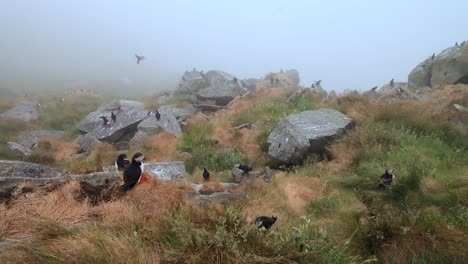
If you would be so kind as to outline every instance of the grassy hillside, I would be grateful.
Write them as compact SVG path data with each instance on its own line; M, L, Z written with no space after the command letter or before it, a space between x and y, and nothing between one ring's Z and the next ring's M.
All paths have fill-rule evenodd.
M457 112L450 106L454 103L468 105L468 87L458 84L436 92L426 101L370 101L366 97L354 94L340 97L327 105L321 104L316 95L305 93L289 104L284 103L291 93L280 89L259 90L258 94L238 101L231 107L208 116L196 115L188 120L188 126L180 139L164 134L148 137L143 150L149 161L181 160L183 151L192 155L184 160L193 182L201 182L201 167L209 167L216 181L230 181L230 170L234 164L248 161L257 168L276 165L268 159L266 137L276 121L289 114L324 107L336 108L355 120L354 129L328 148L333 160L320 162L309 162L291 172L279 172L271 182L259 180L243 184L232 191L246 194L244 199L228 206L212 204L205 208L198 208L182 194L188 187L155 182L138 186L123 198L91 205L80 190L79 183L71 183L49 192L26 185L28 193L17 192L16 198L6 205L0 205L0 263L335 263L468 263L468 134L448 119L454 117L468 125L468 115ZM101 144L79 164L80 169L87 168L91 171L107 164L112 164L115 153L111 146ZM261 232L254 227L253 221L258 215L278 215L278 221L269 232ZM389 167L394 168L397 179L389 189L377 189L378 177ZM36 126L69 128L68 119L52 118L43 116ZM256 129L233 130L232 127L248 122L255 124ZM83 114L57 111L73 120ZM19 132L19 128L5 126L5 131L12 135ZM20 239L8 246L2 246L1 239ZM52 105L47 113L51 116L59 115ZM76 169L77 164L70 162L65 165ZM50 163L58 165L52 157Z

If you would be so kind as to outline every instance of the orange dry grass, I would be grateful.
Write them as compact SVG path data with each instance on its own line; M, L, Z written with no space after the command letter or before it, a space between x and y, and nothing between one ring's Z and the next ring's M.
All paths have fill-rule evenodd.
M177 150L177 146L180 142L180 138L177 137L167 132L163 132L158 134L149 136L145 138L144 145L145 150L154 150L147 153L145 152L145 160L148 162L164 162L171 161L179 159L178 151Z
M124 226L131 223L143 223L149 220L158 220L167 213L170 209L178 204L183 202L183 198L181 194L176 188L171 185L159 182L153 178L149 178L148 182L139 184L125 195L122 199L100 205L100 210L102 213L102 221L104 225L111 226Z
M89 173L102 170L103 167L112 166L114 163L118 154L116 150L114 149L112 145L105 143L96 144L90 154L84 158L71 160L67 165L68 170L73 173Z
M28 193L12 202L8 208L0 207L1 220L2 226L2 236L13 236L31 234L40 222L51 222L66 225L70 225L89 220L91 215L96 209L87 203L81 203L75 200L75 196L79 190L79 182L73 182L60 187L54 192L45 194L39 191L32 193Z
M75 154L76 154L80 147L79 144L50 138L43 137L37 139L38 145L38 151L41 156L45 156L55 161L56 162L60 162L68 159Z
M219 182L209 181L211 182L207 182L203 183L203 187L200 191L200 194L204 194L207 195L212 194L216 192L220 192L224 191L224 187Z

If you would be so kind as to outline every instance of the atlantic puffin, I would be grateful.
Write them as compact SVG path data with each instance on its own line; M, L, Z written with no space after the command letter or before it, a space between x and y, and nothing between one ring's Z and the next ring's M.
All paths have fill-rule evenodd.
M205 182L209 181L210 176L210 172L208 171L206 167L204 167L203 176L203 177L205 181Z
M130 164L124 171L124 183L121 187L121 192L126 192L132 189L139 181L142 174L144 170L144 166L142 161L144 160L144 156L142 153L138 152L139 153L135 153Z
M131 162L127 159L127 155L125 154L120 154L117 159L115 163L115 168L119 171L123 171L127 168L130 163Z

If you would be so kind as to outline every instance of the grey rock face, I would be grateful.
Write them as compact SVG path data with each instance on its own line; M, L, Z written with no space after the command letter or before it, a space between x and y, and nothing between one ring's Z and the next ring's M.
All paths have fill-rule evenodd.
M259 80L252 78L248 78L250 79L245 79L241 81L243 86L250 92L255 92L257 83Z
M38 138L48 138L59 139L63 138L65 132L61 131L54 131L42 130L38 130L36 131L32 131L25 134L17 139L17 143L22 145L28 148L30 148L34 147L37 143Z
M326 96L321 99L322 104L323 103L327 103L330 102L336 98L337 98L337 95L335 91L333 89L331 92L326 95Z
M175 161L173 162L146 163L144 165L144 171L148 173L152 176L159 180L165 181L178 182L183 182L187 181L188 176L185 167L184 163L181 161Z
M30 122L31 121L36 120L40 117L39 116L38 108L36 103L30 103L26 104L20 105L10 109L5 112L0 114L0 118L5 118L14 119L26 122Z
M140 130L139 130L129 142L129 145L132 147L141 147L143 144L145 139L149 134Z
M442 85L450 84L463 83L468 84L468 42L463 45L450 47L444 50L432 59L431 57L418 64L411 72L408 77L408 82L409 88L413 90L427 86L434 88L438 88Z
M137 101L125 100L117 100L108 104L101 106L95 111L87 115L76 127L79 130L87 133L90 132L98 127L103 127L103 121L98 117L102 116L106 116L112 123L111 116L111 112L114 112L117 116L116 122L119 123L119 119L125 119L120 121L123 122L127 119L134 117L135 113L139 113L140 111L144 111L144 107L143 103Z
M56 168L52 168L47 166L33 163L18 161L14 161L0 160L0 178L8 177L29 178L46 178L62 176L68 174L64 170Z
M206 101L214 101L216 105L221 106L225 106L237 96L240 96L248 91L244 88L239 80L234 81L234 76L224 72L220 71L209 71L204 78L206 81L207 86L197 92L197 96L199 100Z
M148 112L144 110L144 106L141 102L126 100L118 100L100 107L95 111L89 114L77 125L77 129L85 132L101 141L112 143L130 140L134 135L136 133L138 124L146 118ZM98 118L101 116L105 116L109 121L108 125L104 126L102 119ZM111 111L116 115L116 122L114 123L111 119Z
M202 72L199 72L194 69L194 70L190 71L186 71L179 82L176 92L184 99L195 101L196 97L195 98L195 93L200 89L199 84L204 78L202 75Z
M288 77L292 82L293 80L293 84L297 86L298 84L299 86L300 80L299 73L298 71L294 69L289 69L291 70L287 70L286 73Z
M82 135L78 136L75 140L75 143L79 144L81 149L80 148L80 152L90 152L94 146L95 145L98 143L100 143L100 141L93 136L88 134L84 134L86 135Z
M197 109L194 105L190 104L181 108L173 107L172 110L176 118L179 122L181 122L185 120L189 117L194 115L197 111Z
M297 114L290 115L284 118L274 127L267 140L270 145L268 153L270 157L284 163L295 164L302 163L311 153L320 154L324 152L327 145L351 126L352 122L351 118L335 110L324 108L316 111L307 111Z
M25 159L31 155L32 151L32 150L21 145L15 142L7 142L8 146L9 146L10 150L12 150L18 158L23 159Z
M452 47L445 50L436 56L432 69L431 82L431 88L437 88L441 85L449 84L462 83L468 83L468 44L464 44L464 45L456 47Z
M156 134L163 131L167 131L167 132L177 136L180 136L182 132L178 121L174 112L174 106L167 105L159 108L158 110L161 116L158 122L156 118L155 113L151 113L149 117L148 117L142 122L138 126L138 130L144 132L148 134Z
M429 86L431 85L431 79L433 63L432 57L430 57L425 60L416 66L411 72L408 77L408 87L411 89L416 89L420 87Z

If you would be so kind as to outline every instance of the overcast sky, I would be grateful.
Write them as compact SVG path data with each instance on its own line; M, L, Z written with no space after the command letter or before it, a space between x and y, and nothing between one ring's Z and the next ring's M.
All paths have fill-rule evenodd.
M413 67L427 57L468 38L468 0L448 0L444 1L426 0L328 0L280 0L243 0L223 1L219 0L119 1L18 0L10 1L0 1L0 88L25 89L83 86L101 83L108 85L124 85L135 90L173 88L185 69L220 69L242 78L261 77L268 72L294 68L299 71L302 85L308 85L315 80L322 79L322 84L327 90L364 89L383 84L394 78L405 82ZM134 53L142 54L148 58L137 66Z

